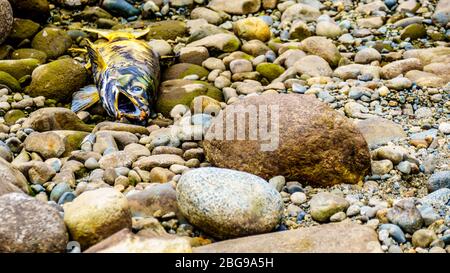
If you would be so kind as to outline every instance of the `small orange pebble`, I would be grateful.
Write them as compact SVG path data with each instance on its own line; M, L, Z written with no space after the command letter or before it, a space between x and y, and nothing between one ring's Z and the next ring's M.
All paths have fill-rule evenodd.
M422 139L412 139L414 140L410 140L409 143L419 149L422 148L427 148L429 144L428 143L426 140Z

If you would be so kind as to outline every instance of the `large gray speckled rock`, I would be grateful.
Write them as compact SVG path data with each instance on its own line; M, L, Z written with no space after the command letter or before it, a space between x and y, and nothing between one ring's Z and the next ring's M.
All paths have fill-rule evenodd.
M6 39L8 35L12 28L13 22L13 12L10 3L6 0L0 0L0 44L2 44Z
M9 193L0 197L0 252L35 252L39 253L46 252L64 252L68 242L68 234L63 220L58 211L53 207L43 202L22 193Z
M282 215L283 203L281 196L274 188L261 178L248 173L226 169L207 167L189 171L183 174L177 186L177 197L179 208L185 217L193 224L214 236L220 238L235 237L267 232L271 231L278 223Z

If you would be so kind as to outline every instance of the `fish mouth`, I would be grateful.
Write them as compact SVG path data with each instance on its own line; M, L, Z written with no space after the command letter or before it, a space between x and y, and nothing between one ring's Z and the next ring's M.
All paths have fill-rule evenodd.
M121 90L116 94L116 102L115 106L118 120L124 117L128 119L135 120L144 121L148 116L148 114L144 107L139 104L137 100L125 92Z

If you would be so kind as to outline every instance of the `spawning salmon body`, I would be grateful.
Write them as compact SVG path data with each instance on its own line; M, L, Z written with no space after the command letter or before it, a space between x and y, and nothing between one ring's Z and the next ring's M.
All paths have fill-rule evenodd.
M123 117L142 120L148 117L150 113L150 108L156 100L160 69L158 57L146 42L139 40L118 37L110 41L100 44L90 44L88 50L95 82L103 107L107 110L108 114L119 119Z

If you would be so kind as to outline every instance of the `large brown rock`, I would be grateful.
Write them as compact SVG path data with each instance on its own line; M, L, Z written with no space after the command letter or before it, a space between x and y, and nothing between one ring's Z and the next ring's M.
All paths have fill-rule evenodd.
M0 252L28 253L32 252L36 253L49 252L64 252L68 242L68 234L63 220L57 209L43 202L22 193L10 193L0 197Z
M282 175L291 180L297 180L318 186L325 186L343 183L357 183L363 179L370 167L370 156L366 142L356 127L343 116L339 114L312 96L293 94L279 94L275 95L254 96L248 97L226 108L213 122L206 136L204 147L208 160L213 164L220 167L235 169L252 173L267 179L277 175ZM254 106L254 112L261 111L268 105L268 114L258 118L258 113L251 114L259 120L260 132L264 116L271 116L266 119L272 120L265 135L258 134L257 140L250 140L247 133L244 140L225 140L219 140L220 135L225 136L220 128L226 116L238 107L243 107L247 110ZM244 125L246 133L250 124L241 118L245 111L241 110L239 116L235 114L234 132L226 132L236 135L238 125ZM277 106L279 115L278 121L272 117L276 111ZM279 127L277 140L276 123ZM251 131L256 134L256 129Z
M336 224L328 224L315 227L303 228L287 231L258 235L229 240L194 248L192 252L201 253L293 253L373 253L378 253L382 252L376 233L373 229L356 224L344 222Z
M11 6L7 0L0 0L0 44L2 44L7 37L12 28L13 22L13 14Z

